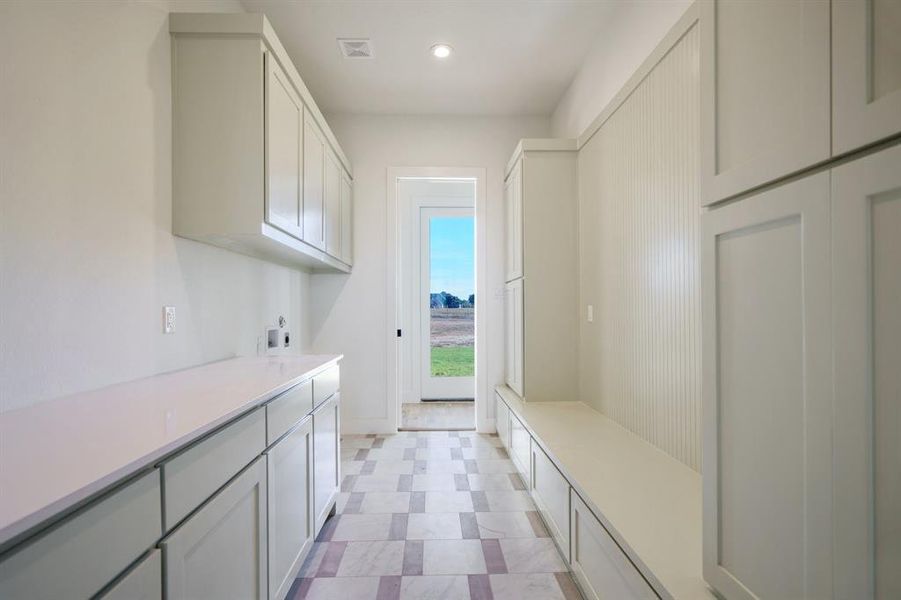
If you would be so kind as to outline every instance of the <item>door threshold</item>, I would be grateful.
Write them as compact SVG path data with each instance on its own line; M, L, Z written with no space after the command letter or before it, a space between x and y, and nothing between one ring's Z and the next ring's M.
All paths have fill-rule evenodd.
M474 398L421 398L420 402L428 403L435 402L474 402Z
M476 427L456 428L451 427L429 428L403 427L399 427L397 432L419 432L442 431L455 432L472 431L476 431Z

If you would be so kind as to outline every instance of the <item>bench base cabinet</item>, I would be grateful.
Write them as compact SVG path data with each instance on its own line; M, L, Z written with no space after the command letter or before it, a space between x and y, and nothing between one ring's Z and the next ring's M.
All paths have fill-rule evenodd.
M571 550L571 565L573 572L585 595L591 600L596 599L615 598L619 600L656 600L658 596L592 513L577 494L572 492L571 525L572 529Z
M165 597L169 600L208 598L235 598L264 600L267 596L267 476L265 459L259 457L159 544L163 550L165 581Z
M495 417L497 433L504 448L509 450L510 446L510 423L511 421L509 409L499 396L496 396L496 412Z
M336 393L316 409L313 414L314 456L314 502L315 530L319 531L335 505L339 487L339 432L339 394Z
M552 537L566 560L569 562L570 541L570 485L535 441L532 441L532 472L530 489L534 500L540 511L541 515L549 529Z
M154 549L143 558L108 590L100 596L98 600L162 600L162 559L160 550Z
M517 469L527 488L530 486L531 462L531 439L530 435L518 418L511 414L510 421L510 447L509 451L512 461Z
M269 596L272 600L285 598L303 561L312 544L314 536L310 497L312 489L312 465L313 443L312 418L308 418L267 451L268 493L269 590Z

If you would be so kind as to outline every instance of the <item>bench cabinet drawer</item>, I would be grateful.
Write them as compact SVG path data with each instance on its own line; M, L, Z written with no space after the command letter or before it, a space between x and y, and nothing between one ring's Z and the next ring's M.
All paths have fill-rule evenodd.
M271 445L296 425L313 410L313 380L308 380L297 385L282 394L266 405L266 421L267 437L266 442L267 446Z
M587 507L574 491L571 495L572 508L571 513L572 536L571 541L571 566L574 573L588 599L616 598L622 600L652 600L658 597L636 568Z
M531 492L544 520L548 526L551 534L567 561L569 560L570 516L570 485L543 451L533 439L532 448L532 465Z
M314 535L311 501L313 444L312 417L309 417L267 451L268 491L269 597L273 600L280 600L286 597L303 560L312 544Z
M510 412L505 403L501 400L500 396L496 395L496 429L499 437L504 448L509 450L510 446Z
M160 538L161 530L160 474L154 470L97 500L0 559L0 597L5 600L82 599L92 597L111 582Z
M160 550L154 549L109 589L97 600L162 600L162 559Z
M164 588L166 600L229 598L247 600L262 600L266 599L267 581L267 475L265 457L258 457L255 461L161 542L165 576Z
M516 416L511 413L510 420L510 455L512 460L524 482L528 489L530 485L530 480L531 438L528 432Z
M266 446L266 434L265 411L260 408L221 429L163 464L165 530L168 531L180 522L256 457L263 452Z
M335 394L339 388L339 367L336 365L313 377L313 403L314 407L318 406Z

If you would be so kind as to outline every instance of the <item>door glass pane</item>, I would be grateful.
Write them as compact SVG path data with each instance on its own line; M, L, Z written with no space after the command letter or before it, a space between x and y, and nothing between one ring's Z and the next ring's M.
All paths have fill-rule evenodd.
M436 377L472 377L474 372L474 217L431 217L429 226L430 260L430 348L431 376Z

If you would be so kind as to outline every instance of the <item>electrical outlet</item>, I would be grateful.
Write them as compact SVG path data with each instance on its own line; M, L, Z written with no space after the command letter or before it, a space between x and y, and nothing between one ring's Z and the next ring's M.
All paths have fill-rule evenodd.
M175 329L175 306L163 306L163 334L170 334L174 333Z

